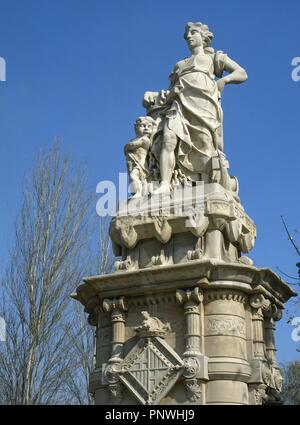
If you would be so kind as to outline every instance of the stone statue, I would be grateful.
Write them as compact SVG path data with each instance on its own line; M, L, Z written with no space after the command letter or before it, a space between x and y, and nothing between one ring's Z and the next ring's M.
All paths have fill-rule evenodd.
M178 62L170 76L171 84L169 90L159 92L145 92L143 103L152 117L158 120L158 127L151 150L160 165L161 183L156 193L168 191L175 171L180 172L189 177L194 181L203 180L208 184L211 180L211 158L218 155L218 151L223 151L223 135L222 126L223 116L220 102L221 94L226 84L235 83L241 83L247 79L246 71L224 53L220 51L215 52L210 46L213 36L207 25L198 22L194 23L189 22L186 26L184 37L192 54L191 56ZM229 74L223 77L224 70Z
M147 178L149 175L149 171L147 157L151 144L151 137L154 129L155 121L150 117L139 117L135 123L135 130L137 138L130 141L130 143L126 144L124 149L127 161L128 172L130 176L132 193L136 194L132 197L139 197L147 193Z
M135 328L136 333L141 336L146 336L153 335L163 337L167 334L166 333L171 331L171 327L169 323L164 324L161 320L156 317L152 317L147 311L141 311L141 313L144 319L142 325Z
M254 267L252 259L244 255L253 249L256 237L256 226L245 210L238 196L238 181L228 173L229 163L223 150L223 117L220 100L225 84L240 83L248 79L244 69L222 52L213 50L210 46L213 36L206 25L199 23L187 23L185 36L192 56L177 63L171 75L171 87L166 91L145 93L144 102L148 116L138 118L135 124L136 138L125 146L125 151L133 196L127 203L131 208L120 208L110 225L110 236L114 253L118 259L115 272L106 275L86 277L73 296L83 304L90 315L90 323L97 327L96 338L95 369L90 378L89 389L95 396L95 404L110 405L148 404L238 405L279 404L283 380L276 359L275 324L281 317L285 302L297 294L270 269Z

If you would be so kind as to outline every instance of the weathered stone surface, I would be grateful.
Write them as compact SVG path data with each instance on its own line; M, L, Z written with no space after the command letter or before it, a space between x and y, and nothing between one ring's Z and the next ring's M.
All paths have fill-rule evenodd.
M158 92L146 92L143 98L148 117L139 117L135 126L137 137L125 146L125 151L133 197L123 205L111 223L110 234L117 259L115 272L109 275L85 277L73 297L84 305L91 325L96 326L97 332L95 369L90 378L90 390L95 396L95 404L234 404L239 405L271 403L279 403L282 379L276 360L275 322L280 320L285 302L295 294L286 283L268 268L260 269L255 267L252 260L243 254L252 250L256 236L256 226L245 211L238 196L238 180L229 174L229 164L223 151L222 111L220 101L225 84L243 82L248 78L245 70L225 54L210 47L213 36L206 25L199 23L187 23L185 35L192 56L177 63L171 76L170 90Z
M86 278L85 283L78 288L76 298L83 303L91 315L98 311L97 369L116 360L114 344L109 343L114 340L106 313L98 309L102 299L115 299L119 293L126 298L125 337L122 351L118 356L125 358L140 340L134 329L143 326L141 312L148 310L150 317L156 316L162 324L170 324L170 329L163 338L171 349L175 351L185 364L192 362L195 375L191 377L182 369L171 391L158 401L162 404L182 403L213 404L255 404L279 397L280 377L274 354L275 347L273 343L274 321L279 319L279 313L287 299L293 295L292 290L275 274L269 270L259 269L239 263L230 263L208 260L200 260L169 266L156 266L126 273L121 272L110 275ZM91 378L91 391L103 394L105 386L97 370ZM122 403L129 400L138 402L137 398L130 399L128 386L123 387ZM107 400L108 395L103 396L96 395L99 404ZM177 396L171 400L174 390ZM110 397L110 403L117 402Z

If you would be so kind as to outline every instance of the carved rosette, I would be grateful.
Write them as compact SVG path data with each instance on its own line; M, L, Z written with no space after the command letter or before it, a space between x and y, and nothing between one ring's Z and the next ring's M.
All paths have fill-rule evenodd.
M104 365L103 374L102 378L103 382L107 384L109 389L111 398L110 399L111 404L117 405L117 404L121 403L122 399L122 392L123 390L121 382L120 384L119 373L119 364L117 363L111 363L113 364Z
M185 368L183 373L186 395L187 399L191 402L198 402L201 398L202 391L201 390L200 381L198 378L201 371L201 363L197 357L184 357L184 364Z

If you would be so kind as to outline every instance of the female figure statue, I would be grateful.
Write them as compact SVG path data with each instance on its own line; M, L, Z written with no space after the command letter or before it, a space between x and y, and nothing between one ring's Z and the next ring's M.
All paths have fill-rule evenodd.
M193 23L189 22L186 26L184 37L192 54L190 57L178 62L170 76L171 84L169 90L159 92L146 92L144 96L144 105L148 110L148 114L160 121L152 148L152 153L159 163L161 178L161 183L156 193L166 192L170 190L170 184L175 171L191 180L203 180L209 183L211 176L211 166L212 158L218 156L218 152L223 151L222 112L220 102L221 94L226 84L244 82L247 78L246 71L239 65L222 52L215 52L210 46L213 36L207 25L200 23ZM223 77L224 71L229 73Z

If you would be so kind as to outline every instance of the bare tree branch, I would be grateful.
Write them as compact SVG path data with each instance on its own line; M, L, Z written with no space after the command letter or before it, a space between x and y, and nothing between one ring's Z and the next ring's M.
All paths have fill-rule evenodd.
M86 179L82 169L72 169L68 157L62 156L59 146L55 145L48 153L40 153L36 159L31 175L24 184L22 209L15 226L15 241L5 275L1 282L2 298L0 313L5 319L7 324L7 341L0 349L0 400L6 404L25 404L74 403L74 396L68 390L69 371L77 367L76 351L73 339L69 338L73 328L74 312L69 296L86 272L88 259L87 250L90 234L91 196L86 189Z

